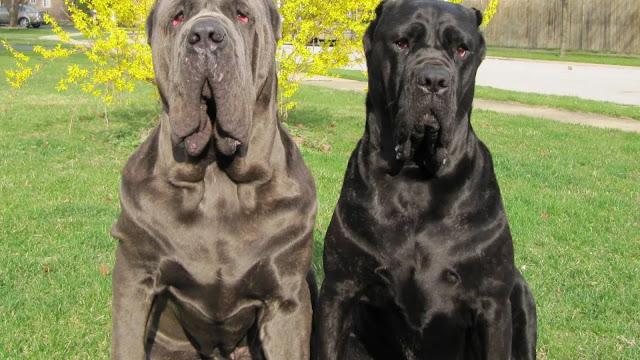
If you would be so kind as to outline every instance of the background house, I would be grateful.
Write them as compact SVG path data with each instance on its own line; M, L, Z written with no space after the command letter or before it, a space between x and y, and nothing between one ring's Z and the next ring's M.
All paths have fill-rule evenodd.
M71 20L67 12L67 7L64 0L25 0L25 5L37 8L39 10L47 12L50 15L59 23L70 23Z

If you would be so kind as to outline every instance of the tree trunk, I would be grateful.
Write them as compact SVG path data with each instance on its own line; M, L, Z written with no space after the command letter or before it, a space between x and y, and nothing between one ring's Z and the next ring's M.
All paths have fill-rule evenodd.
M26 0L9 0L8 6L7 6L9 13L9 25L10 27L14 27L18 26L18 13L19 15L21 5L26 4Z

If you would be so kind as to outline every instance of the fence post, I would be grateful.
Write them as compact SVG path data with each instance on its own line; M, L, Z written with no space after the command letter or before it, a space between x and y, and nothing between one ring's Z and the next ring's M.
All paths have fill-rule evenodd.
M561 30L561 40L559 57L564 57L566 50L566 45L568 41L568 31L569 33L568 24L568 18L569 20L568 11L568 0L561 0L561 15L562 19Z

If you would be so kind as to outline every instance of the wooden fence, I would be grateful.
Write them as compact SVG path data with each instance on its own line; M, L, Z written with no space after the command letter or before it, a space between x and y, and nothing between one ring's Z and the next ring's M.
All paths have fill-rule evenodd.
M576 50L605 51L632 54L640 54L640 0L567 0L568 17L566 23L566 48ZM494 46L537 48L560 48L563 22L561 0L500 0L497 13L489 25L483 29L488 44ZM484 10L490 0L465 0L461 3L468 7L475 7Z

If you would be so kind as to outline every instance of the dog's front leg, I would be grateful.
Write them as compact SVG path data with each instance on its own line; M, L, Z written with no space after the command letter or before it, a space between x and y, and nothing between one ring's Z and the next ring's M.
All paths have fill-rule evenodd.
M113 274L113 301L112 306L113 328L111 347L111 360L131 360L146 359L145 349L146 337L146 327L149 313L152 305L154 293L151 284L147 283L142 269L136 268L123 253L122 248L118 247Z
M338 283L329 281L325 277L325 280L321 290L317 309L314 314L314 360L340 360L344 352L346 344L352 329L347 325L348 305L354 295L352 291L339 291L338 288L343 289L354 289L353 284Z
M261 320L260 335L264 354L267 360L308 360L310 357L310 346L311 336L312 314L311 302L309 288L306 282L301 284L297 299L293 300L279 301L275 301L267 304L264 315Z
M512 322L511 309L510 301L506 300L489 307L489 309L485 314L485 321L486 345L485 343L486 354L485 359L505 360L509 360L511 356Z

